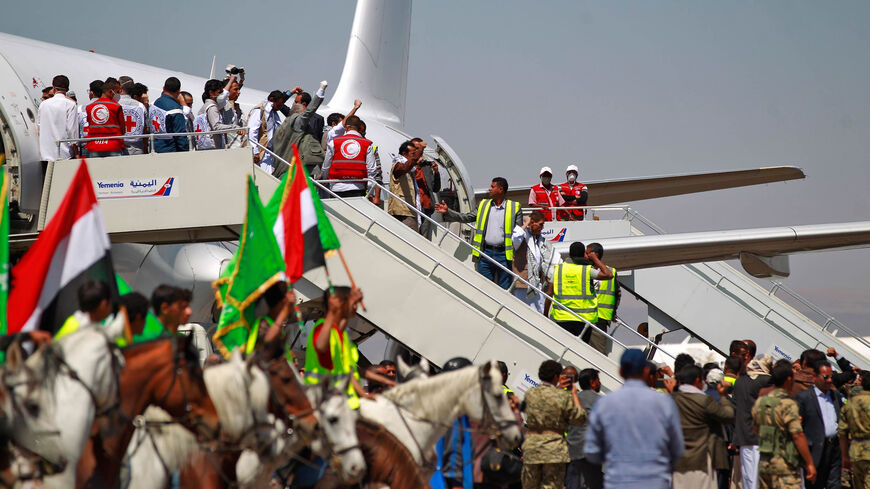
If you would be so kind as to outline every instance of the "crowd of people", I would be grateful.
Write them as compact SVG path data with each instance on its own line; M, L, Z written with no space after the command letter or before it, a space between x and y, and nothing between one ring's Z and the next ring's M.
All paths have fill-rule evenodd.
M522 488L624 488L725 489L730 487L755 488L870 488L870 372L859 370L830 347L826 352L813 349L804 351L797 362L756 354L753 340L734 340L723 366L716 363L700 365L688 354L680 354L672 367L650 361L648 353L630 348L621 356L620 373L626 381L620 389L603 396L598 371L591 369L578 370L547 359L539 369L540 385L526 392L523 407L527 433L523 448ZM835 372L828 358L834 359L841 372Z

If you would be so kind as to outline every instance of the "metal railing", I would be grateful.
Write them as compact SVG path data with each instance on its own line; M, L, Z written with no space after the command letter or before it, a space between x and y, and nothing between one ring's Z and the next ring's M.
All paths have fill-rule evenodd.
M431 259L435 263L435 267L428 271L427 277L431 278L433 273L440 267L444 269L487 298L500 305L498 309L489 319L496 321L499 313L502 309L510 312L540 333L564 347L563 356L568 352L573 353L620 384L622 380L582 354L569 346L563 344L549 333L531 322L522 315L464 277L462 273L451 269L414 244L379 223L330 190L324 183L331 182L313 180L314 184L322 191L345 204L370 222L368 226L361 234L366 237L375 225L388 232L414 250ZM341 182L348 183L355 182L360 183L365 182L381 189L394 198L399 198L370 178L358 180L341 180ZM443 231L457 238L464 244L463 240L424 214L417 212L419 216L430 221ZM278 161L290 167L289 163L285 160L256 142L250 141L255 145L267 151ZM493 264L512 275L514 274L493 260ZM592 324L587 322L585 330ZM612 360L605 356L611 363L616 364ZM585 321L578 316L578 320Z
M238 131L244 131L244 135L237 134L241 139L243 143L248 140L248 127L238 127L235 128L211 131L172 133L150 133L138 135L110 136L99 136L79 138L63 139L55 141L59 151L61 144L68 143L80 145L99 140L110 140L149 139L148 143L149 153L154 154L153 144L155 139L165 139L179 136L183 136L195 139L196 136L204 136L209 135L238 133ZM197 150L195 143L191 150ZM210 148L213 149L228 149L226 148Z
M784 292L807 308L826 320L820 329L833 335L842 330L853 337L861 344L870 350L870 343L860 334L847 326L815 304L781 282L777 281L771 281L772 285L769 291L769 295L776 297L776 294L779 290ZM832 332L827 330L831 325L835 325L838 329Z
M698 263L696 264L687 264L686 267L703 277L713 275L719 278L715 280L706 279L712 286L726 294L733 297L760 318L772 323L771 314L775 313L790 325L812 337L816 342L813 348L828 347L820 339L799 324L778 312L758 298L744 286L727 277L707 263ZM870 349L870 343L861 335L824 311L818 306L778 281L771 281L773 285L769 290L759 287L760 290L765 291L767 295L777 298L790 307L784 300L776 296L776 291L783 291L804 306L825 319L824 325L820 325L808 317L804 316L810 324L816 326L817 330L835 337L835 332L828 331L829 326L833 325L853 336L863 346ZM632 223L639 222L654 233L660 235L667 234L665 230L635 210L629 207L626 211ZM733 292L723 285L729 283L758 303L759 308L752 307L742 299L735 297ZM802 315L798 310L794 312Z
M519 281L545 298L550 300L554 307L559 307L573 316L579 321L585 324L579 336L582 337L591 327L625 349L629 347L609 334L575 313L541 289L533 285L487 255L480 253L480 258L485 260L513 278L515 282ZM320 188L335 197L340 199L351 208L353 207L322 184L335 183L365 183L369 190L376 188L391 198L403 201L403 199L373 179L368 178L356 180L317 180L313 182ZM464 239L452 232L440 223L414 207L406 205L409 209L421 219L430 222L442 235L437 244L440 248L443 244L444 239L449 236L453 237L457 242L471 250L476 249ZM508 310L538 331L543 333L555 341L559 341L526 319L511 308L501 304L501 308ZM439 263L436 267L440 265L495 302L500 303L497 299L466 280L461 275ZM660 348L656 344L637 332L621 321L617 320L619 324L626 328L650 346ZM428 253L392 232L387 230L420 253L434 260ZM580 353L569 348L570 351L576 354L591 364L596 365ZM272 153L275 158L289 167L289 163ZM667 355L674 358L668 351L661 350ZM354 208L358 212L363 214L367 219L371 219L360 211ZM498 316L498 311L494 314L493 319ZM623 206L617 210L626 210Z
M592 206L585 205L581 206L541 207L524 207L520 210L525 216L536 210L562 211L583 210L587 212L585 221L590 218L595 219L598 212L611 212L618 211L623 213L622 220L630 220L629 211L632 209L627 205L615 205ZM565 220L555 220L554 222L572 222Z

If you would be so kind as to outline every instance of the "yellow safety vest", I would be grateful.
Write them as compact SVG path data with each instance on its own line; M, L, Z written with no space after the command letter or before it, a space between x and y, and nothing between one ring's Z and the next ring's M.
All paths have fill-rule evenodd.
M599 288L597 296L598 309L597 313L599 318L606 320L612 320L614 316L616 304L616 289L617 285L616 278L616 268L609 267L614 278L607 280L599 281Z
M512 261L513 257L513 251L512 235L516 217L520 212L520 203L506 199L504 202L505 206L504 241L506 260ZM485 199L479 203L476 220L476 227L473 242L474 247L473 252L473 257L479 257L482 247L490 210L493 202L492 199Z
M556 267L553 280L554 298L580 317L594 324L598 318L598 312L597 297L590 280L593 267L589 265L581 265L570 263L562 263ZM554 303L551 312L551 317L557 321L577 321L576 317Z
M316 324L308 333L305 368L305 382L309 384L318 384L328 377L333 379L334 385L338 386L350 376L359 379L357 368L359 353L346 331L342 333L343 339L334 328L329 327L330 353L334 367L330 371L320 364L314 344L314 332L317 328ZM347 389L348 404L353 409L359 409L359 399L351 381ZM323 324L321 320L318 324Z

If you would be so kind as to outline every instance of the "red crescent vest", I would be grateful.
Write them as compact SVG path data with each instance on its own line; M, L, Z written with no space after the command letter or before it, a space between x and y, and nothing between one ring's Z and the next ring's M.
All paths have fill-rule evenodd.
M366 179L368 175L366 161L366 157L369 147L373 144L372 141L360 136L347 134L333 139L333 157L328 176L329 179Z
M539 206L543 204L552 207L558 206L559 196L560 191L559 186L551 184L551 190L546 190L541 184L534 185L531 190L535 192L537 202ZM553 210L541 208L539 210L543 213L547 221L553 221Z
M564 195L572 195L576 198L580 197L583 190L586 190L586 185L576 181L573 187L572 187L570 182L566 182L558 186L560 191ZM561 220L567 220L569 215L573 215L580 218L582 220L585 214L584 210L580 209L573 209L571 210L561 210L557 212L557 218ZM576 202L572 203L566 203L566 206L577 205Z
M109 151L121 151L124 147L124 141L120 139L97 139L103 136L121 136L125 134L121 128L122 120L118 117L124 113L121 105L107 98L101 97L86 107L86 113L88 124L87 136L96 140L86 142L88 152Z

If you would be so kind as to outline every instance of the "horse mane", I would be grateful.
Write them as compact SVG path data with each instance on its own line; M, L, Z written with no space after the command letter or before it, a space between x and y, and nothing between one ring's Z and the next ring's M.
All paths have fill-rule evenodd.
M181 335L176 338L167 336L163 336L137 343L121 348L123 355L127 358L134 357L145 354L157 348L163 347L168 344L170 345L174 344L181 347L180 351L174 349L174 355L180 354L180 358L184 359L186 368L191 376L198 379L202 377L202 370L199 363L199 354L195 349L192 341L188 340L186 336Z
M64 356L64 352L62 347L56 343L51 343L40 348L23 363L27 372L26 379L28 392L31 392L41 384L46 389L50 392L55 392L55 382L60 372Z
M400 405L408 407L412 410L422 413L433 413L440 418L444 411L449 411L457 407L457 399L477 382L480 367L472 365L455 371L443 372L433 377L416 379L396 386L384 392L382 396ZM423 395L427 393L437 393L437 395Z
M271 385L268 379L261 369L253 366L247 368L239 355L235 353L229 362L207 368L203 373L205 384L220 419L222 428L232 437L240 437L256 421L261 421L266 419Z
M384 484L393 489L415 489L429 486L424 476L421 469L406 446L382 425L360 418L356 424L356 430L366 463L368 468L363 482Z

